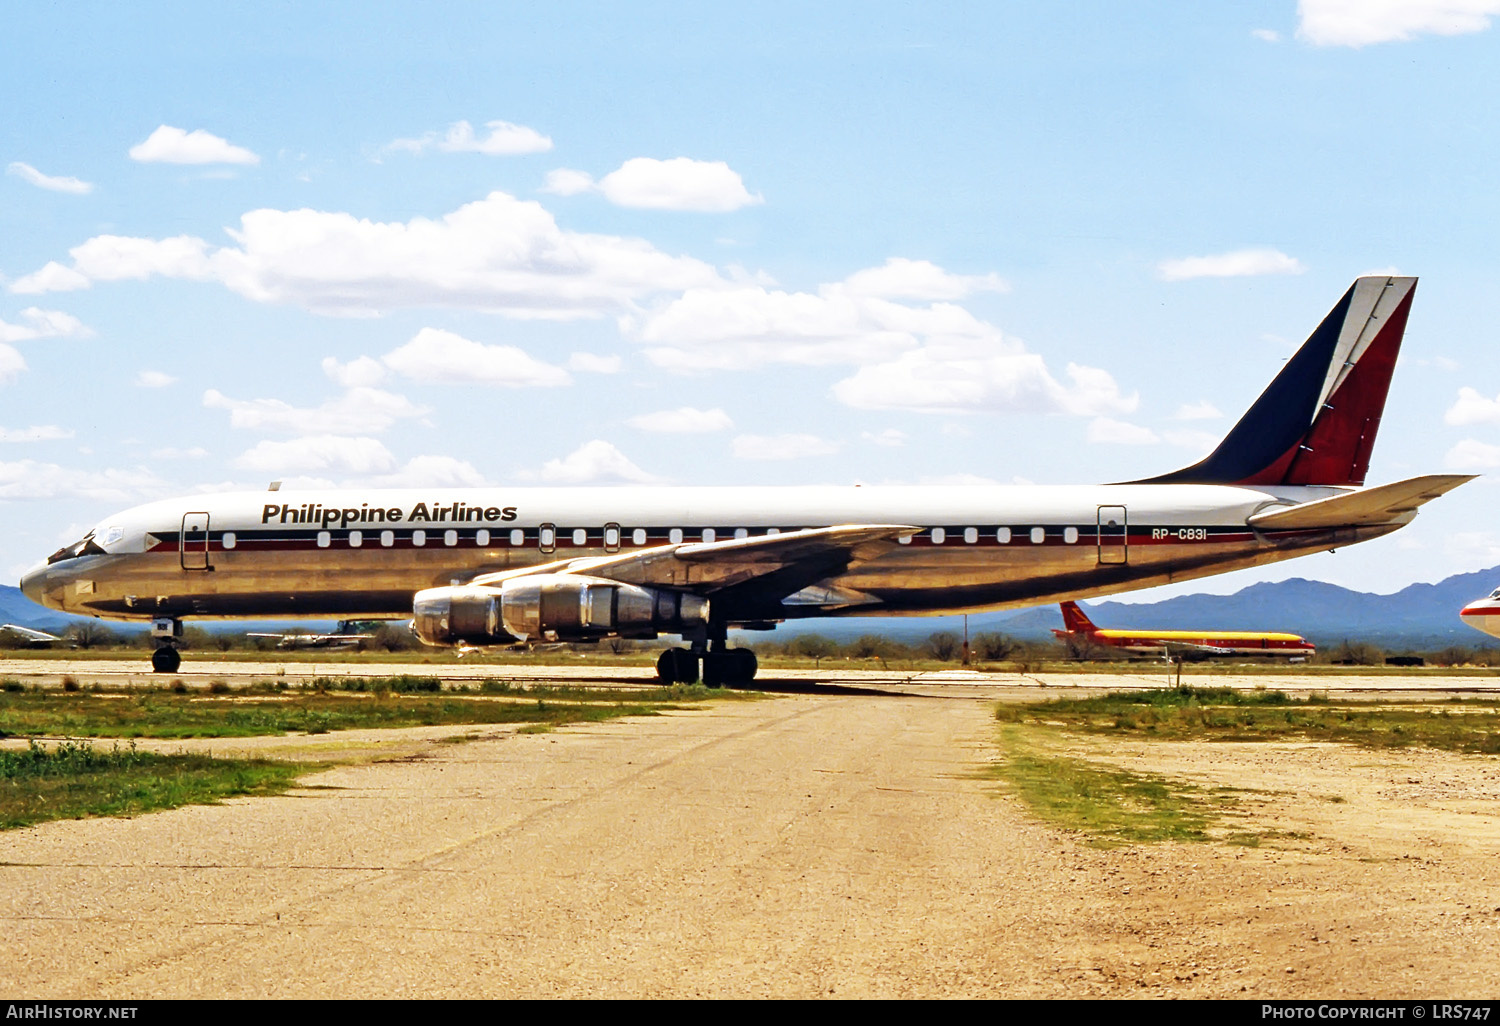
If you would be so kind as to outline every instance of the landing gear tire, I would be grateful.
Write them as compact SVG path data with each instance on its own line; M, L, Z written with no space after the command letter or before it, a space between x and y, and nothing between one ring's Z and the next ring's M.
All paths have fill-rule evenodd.
M168 674L177 672L181 662L181 655L174 647L163 647L156 649L153 653L151 660L154 672Z
M698 683L699 678L699 669L697 656L688 649L674 648L665 650L660 655L657 662L657 675L663 685L670 685L675 683L690 684Z
M758 669L758 664L754 651L747 649L729 649L716 652L710 651L703 656L703 677L705 685L711 688L749 684L754 678Z

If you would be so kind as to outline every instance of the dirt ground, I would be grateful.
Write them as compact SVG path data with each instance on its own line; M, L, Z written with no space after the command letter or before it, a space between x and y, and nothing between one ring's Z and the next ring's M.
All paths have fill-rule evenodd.
M1074 754L1201 783L1246 788L1250 823L1280 833L1257 849L1218 844L1152 844L1102 850L1040 822L981 771L1000 756L992 703L1006 688L974 681L858 694L793 694L525 736L504 728L461 728L479 739L450 745L439 728L247 743L357 756L364 761L312 774L291 794L119 820L64 821L0 835L0 990L24 998L267 997L851 997L989 997L1488 998L1500 978L1500 760L1431 752L1376 753L1327 744L1121 744L1081 738L1068 744ZM194 742L224 753L247 742Z

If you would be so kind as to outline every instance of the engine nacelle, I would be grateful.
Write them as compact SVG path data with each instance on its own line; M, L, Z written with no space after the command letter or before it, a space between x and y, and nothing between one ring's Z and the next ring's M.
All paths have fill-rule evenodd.
M709 600L696 595L576 575L548 574L513 578L494 585L473 585L428 589L417 594L414 604L413 630L424 643L432 645L591 641L613 636L653 639L660 632L677 633L708 623Z

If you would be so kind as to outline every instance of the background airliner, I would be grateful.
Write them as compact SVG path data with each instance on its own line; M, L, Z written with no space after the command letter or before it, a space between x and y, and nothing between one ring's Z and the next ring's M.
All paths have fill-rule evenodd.
M148 504L113 516L23 576L23 592L53 609L152 622L157 671L176 671L182 619L194 617L370 618L411 614L417 636L430 645L509 644L680 635L687 647L665 650L657 665L663 681L743 682L756 674L754 653L726 646L729 628L769 629L782 620L819 616L919 615L1019 607L1197 578L1378 538L1410 522L1418 507L1470 478L1438 474L1362 489L1417 279L1381 276L1358 279L1214 452L1195 465L1148 480L1098 486L333 490L205 495Z
M1074 601L1060 603L1065 626L1062 630L1053 629L1053 634L1062 640L1074 639L1144 655L1209 655L1213 656L1246 655L1303 658L1315 653L1315 645L1296 634L1237 631L1210 631L1135 629L1099 629Z

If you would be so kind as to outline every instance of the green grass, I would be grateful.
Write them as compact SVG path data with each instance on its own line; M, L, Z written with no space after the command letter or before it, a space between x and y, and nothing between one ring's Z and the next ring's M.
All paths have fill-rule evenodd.
M1098 847L1111 847L1129 843L1202 842L1219 839L1242 844L1258 845L1262 835L1229 827L1229 819L1237 813L1235 793L1228 789L1206 790L1197 786L1155 775L1131 772L1080 759L1050 754L1030 740L1028 727L1011 727L1002 732L1004 760L990 770L990 775L1005 782L1042 819L1061 828L1083 831L1086 843Z
M1489 700L1453 700L1422 705L1378 705L1368 702L1337 702L1320 695L1298 700L1278 691L1239 692L1222 688L1183 687L1130 693L1114 692L1098 697L1000 706L996 715L1002 722L1044 725L1097 734L1145 739L1247 741L1311 740L1347 743L1378 750L1418 746L1475 754L1500 753L1500 702Z
M298 732L319 733L351 729L460 724L532 723L553 725L598 721L623 716L650 715L723 694L698 687L649 688L611 691L576 688L547 688L524 691L499 685L470 692L428 692L421 678L414 678L425 690L404 690L388 681L339 678L325 681L344 690L330 690L320 684L273 693L180 693L169 690L110 692L0 691L0 735L135 738L244 737Z
M287 790L307 768L259 760L228 760L196 755L162 755L138 751L134 746L100 751L87 742L68 741L49 748L32 741L28 749L0 751L0 829L13 829L51 820L103 816L128 816L190 804L215 803L234 796L275 794Z

